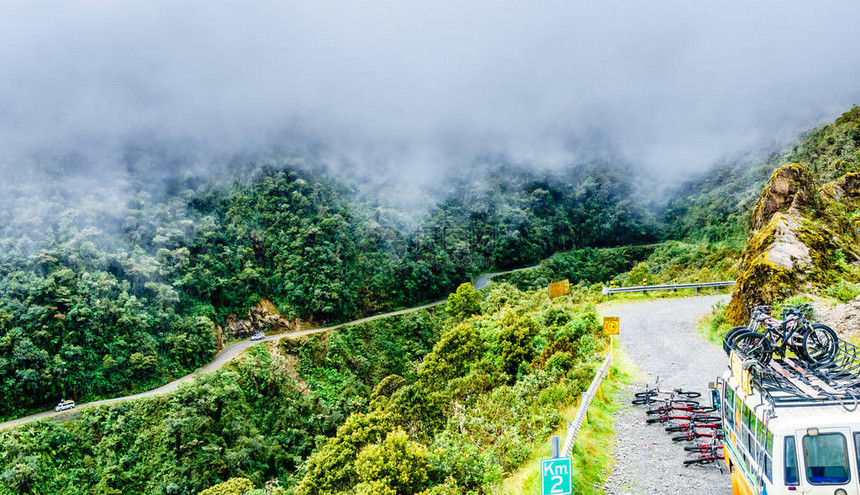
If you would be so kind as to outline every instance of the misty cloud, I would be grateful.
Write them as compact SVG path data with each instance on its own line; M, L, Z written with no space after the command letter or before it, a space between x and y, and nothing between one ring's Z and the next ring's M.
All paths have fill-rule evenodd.
M174 140L188 139L221 150L259 146L297 137L322 149L334 164L346 160L370 171L387 166L403 176L432 177L442 164L460 164L484 152L532 163L568 162L589 153L608 153L652 170L672 172L705 166L725 155L781 141L860 102L860 33L856 28L860 3L712 2L460 2L141 2L5 3L0 19L0 155L44 147L107 146L144 134Z

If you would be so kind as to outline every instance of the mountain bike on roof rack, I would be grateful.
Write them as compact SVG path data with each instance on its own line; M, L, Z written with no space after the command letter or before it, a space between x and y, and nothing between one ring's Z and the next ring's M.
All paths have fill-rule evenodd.
M766 366L775 353L784 358L790 353L809 363L820 366L829 363L834 357L837 351L839 341L834 331L825 325L810 323L805 314L812 309L809 305L786 307L783 313L783 320L779 325L775 325L776 320L769 316L760 314L755 317L765 323L763 334L751 331L735 333L729 342L730 347L746 357L755 359Z
M760 325L771 326L778 326L783 322L775 318L770 315L771 308L767 305L761 305L755 307L752 312L747 326L737 326L728 331L723 340L723 348L726 355L729 355L733 347L734 339L742 333L750 331L758 333Z

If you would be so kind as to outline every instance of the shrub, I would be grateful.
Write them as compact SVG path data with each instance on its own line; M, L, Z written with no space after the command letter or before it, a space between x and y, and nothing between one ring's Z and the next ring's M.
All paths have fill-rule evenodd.
M840 279L837 283L827 286L824 291L825 294L838 300L843 303L854 299L860 294L860 284L849 282L844 279Z

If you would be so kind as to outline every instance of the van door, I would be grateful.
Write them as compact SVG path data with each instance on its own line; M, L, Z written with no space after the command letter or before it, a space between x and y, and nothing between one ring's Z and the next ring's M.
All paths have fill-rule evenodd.
M856 463L853 447L853 439L848 428L823 428L819 429L798 430L795 436L801 474L802 493L812 495L831 495L838 493L848 495L860 495ZM838 492L839 488L845 492Z

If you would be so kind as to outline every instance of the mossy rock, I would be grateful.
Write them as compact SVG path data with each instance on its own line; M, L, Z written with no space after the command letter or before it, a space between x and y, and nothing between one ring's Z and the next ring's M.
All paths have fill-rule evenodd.
M727 309L727 316L731 323L737 325L744 324L748 319L750 310L756 305L773 303L777 300L789 297L797 292L799 288L826 287L836 278L834 274L842 270L836 261L837 249L850 259L858 259L852 244L836 233L823 221L810 219L787 213L776 213L766 225L752 236L743 254L739 274L731 303Z
M739 276L726 312L727 319L735 326L747 323L752 307L763 304L772 304L777 300L789 297L797 286L799 282L792 272L777 266L763 258L750 264Z
M815 207L816 200L814 192L815 188L812 175L807 167L799 163L791 163L776 169L768 181L756 207L752 215L752 224L753 230L758 230L765 226L776 213L792 210L797 211L807 210Z
M847 195L854 198L860 198L860 173L849 172L845 174L836 182L836 186L840 188Z

